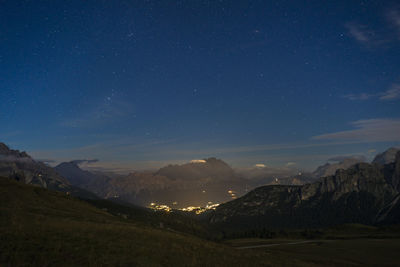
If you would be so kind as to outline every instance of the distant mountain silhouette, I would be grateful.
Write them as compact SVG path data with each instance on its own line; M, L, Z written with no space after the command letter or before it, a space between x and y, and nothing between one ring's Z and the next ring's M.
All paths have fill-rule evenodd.
M239 169L235 170L238 175L248 180L248 182L251 186L253 188L265 185L280 184L286 185L297 184L302 184L310 182L316 180L308 173L299 172L298 170L289 168L276 168L265 166L261 167L255 166L251 168Z
M291 184L293 183L302 184L308 179L299 175L288 175L283 177L282 173L288 173L280 171L278 180L269 173L259 173L258 177L251 177L244 175L244 172L239 172L234 170L226 163L222 160L214 158L209 158L202 160L180 165L170 165L162 168L154 173L148 172L139 172L133 173L126 177L111 180L113 190L109 195L117 195L130 202L143 205L153 202L169 204L177 202L175 207L182 207L190 205L198 205L205 206L208 202L219 203L225 202L240 196L259 185L272 184L278 183L285 184ZM245 174L249 174L247 169Z
M67 178L72 185L91 191L104 198L109 199L116 199L129 202L138 205L147 206L151 203L167 204L175 208L190 206L206 206L209 202L216 203L222 203L242 195L248 191L260 185L273 184L302 184L313 181L309 176L301 174L292 175L286 170L279 170L278 176L271 175L277 173L277 169L270 172L257 171L258 177L250 177L234 170L225 161L215 158L209 158L180 165L169 165L160 169L155 172L146 171L134 172L128 175L121 175L112 177L99 172L95 173L83 170L79 166L79 161L64 162L55 167L58 173ZM246 174L251 173L246 170Z
M248 181L238 176L230 166L223 161L215 158L210 158L181 165L170 165L162 168L155 172L144 171L140 172L135 172L125 176L108 177L108 176L82 170L75 161L62 163L58 165L55 169L61 174L69 180L71 184L91 191L104 198L111 199L117 199L144 206L148 206L151 202L170 205L174 207L185 207L189 205L197 205L206 206L208 202L219 203L227 201L246 192L245 190L250 187L247 183Z
M171 179L201 179L207 177L211 177L215 180L232 180L232 178L236 178L236 175L234 171L228 164L223 161L219 159L213 158L209 158L202 161L203 162L188 163L181 165L170 165L162 168L155 173L158 175L162 175L167 177Z
M57 172L67 179L72 185L88 190L94 193L99 196L104 196L108 189L108 183L110 182L111 178L103 174L99 173L93 173L88 171L82 170L79 166L79 161L73 161L69 162L64 162L58 165L54 168Z
M349 157L347 158L343 158L337 163L327 163L323 165L318 167L312 174L313 176L317 178L329 176L335 174L337 170L342 169L347 169L352 166L356 164L364 161L364 159L359 157Z

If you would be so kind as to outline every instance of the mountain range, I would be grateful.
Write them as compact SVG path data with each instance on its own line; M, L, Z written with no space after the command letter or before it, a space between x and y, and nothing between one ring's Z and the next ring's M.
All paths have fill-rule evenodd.
M103 198L110 199L118 199L138 205L147 206L151 203L157 203L169 205L173 208L181 208L189 206L205 206L212 203L222 203L236 198L261 185L272 184L295 184L300 185L316 180L311 174L300 174L290 170L283 170L268 168L261 169L255 168L244 170L234 170L225 162L216 158L208 158L180 165L169 165L154 172L150 171L133 172L128 175L110 176L99 172L95 173L83 170L79 166L79 161L63 162L54 169L74 185L93 192Z
M274 185L259 187L240 198L220 205L213 213L209 221L219 227L233 229L288 228L302 228L323 227L333 225L349 223L358 223L371 225L376 224L400 223L400 152L397 151L395 161L384 165L376 163L358 163L345 170L341 169L337 170L334 175L321 178L316 182L299 186L290 185L286 186L280 185Z
M136 172L131 173L125 176L109 177L98 173L96 174L80 169L77 163L73 162L59 164L54 169L73 184L91 191L97 194L101 197L109 199L118 199L139 205L147 206L151 203L157 203L166 204L177 208L189 206L206 206L209 202L220 203L232 199L232 193L228 193L228 191L234 192L239 195L245 193L245 189L249 187L246 180L238 176L229 165L221 160L214 158L209 158L199 162L193 162L181 165L170 165L153 172L148 171Z
M53 168L39 161L34 160L27 153L11 149L4 144L0 142L0 175L31 184L54 190L65 192L82 198L100 198L118 200L142 206L148 206L152 203L166 204L173 208L181 208L189 206L205 206L209 204L229 202L217 210L222 211L224 206L239 202L244 198L228 203L247 193L246 198L257 192L263 191L260 186L271 193L266 194L266 199L275 194L283 196L285 190L293 191L300 190L303 198L313 190L319 192L315 187L323 181L329 184L331 179L346 169L350 171L361 166L370 166L368 171L382 174L375 169L381 169L382 163L388 163L394 160L394 154L400 149L392 148L383 153L377 155L372 164L358 163L364 160L360 157L334 158L338 163L328 163L319 167L313 173L300 173L293 169L254 168L243 170L235 170L222 160L215 158L208 158L180 165L169 165L156 171L148 171L134 172L127 175L111 175L100 172L94 172L83 170L80 166L81 161L64 162ZM212 222L222 221L217 212ZM274 187L264 187L267 185L277 185ZM287 194L290 199L293 195Z

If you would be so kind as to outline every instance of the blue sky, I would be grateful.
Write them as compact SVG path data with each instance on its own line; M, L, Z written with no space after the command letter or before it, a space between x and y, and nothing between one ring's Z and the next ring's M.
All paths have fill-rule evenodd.
M290 161L300 168L312 168L335 155L363 155L370 158L378 152L400 144L400 8L396 1L337 1L329 3L317 1L41 1L0 1L0 140L14 148L26 150L36 158L60 161L87 158L98 158L100 167L130 169L156 168L168 163L184 162L196 158L218 156L234 166L243 167L262 162L268 166L284 166Z

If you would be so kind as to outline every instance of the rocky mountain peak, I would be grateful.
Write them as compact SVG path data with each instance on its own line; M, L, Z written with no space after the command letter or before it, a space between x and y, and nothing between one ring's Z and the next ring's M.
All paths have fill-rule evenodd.
M364 161L364 158L360 157L349 157L345 158L333 158L332 161L339 161L336 163L327 163L321 166L320 166L312 173L314 177L318 178L333 175L335 174L337 170L343 169L347 169L356 164Z
M6 145L4 143L0 143L0 155L1 155L4 157L2 158L7 157L24 158L32 158L25 152L20 152L19 150L15 150L11 149Z
M396 155L400 150L400 148L392 147L385 151L376 155L376 156L372 162L373 163L382 164L382 165L390 163L395 161L396 157Z
M9 151L10 150L8 146L1 142L0 143L0 153L7 151Z

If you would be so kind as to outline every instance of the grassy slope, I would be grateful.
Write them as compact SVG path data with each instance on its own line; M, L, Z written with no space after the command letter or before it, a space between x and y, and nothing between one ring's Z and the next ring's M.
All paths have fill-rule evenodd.
M379 238L367 239L362 239L308 240L268 239L270 240L260 239L239 239L226 241L231 245L237 247L260 245L270 245L267 247L255 248L251 250L265 253L267 257L273 260L273 262L279 262L279 265L290 266L294 265L315 266L399 266L400 260L398 249L400 246L400 239L377 239Z
M62 194L0 178L0 264L39 266L57 265L106 266L157 266L161 265L174 266L202 265L211 266L251 266L256 260L259 265L263 260L262 254L257 253L239 252L232 248L224 245L206 241L189 235L152 228L141 224L136 224L111 215L87 203Z
M146 226L152 226L150 227L160 228L160 223L165 228L174 231L182 232L198 236L199 237L212 240L218 240L221 235L212 229L204 222L202 222L186 214L182 214L176 211L172 212L156 211L145 208L132 205L128 203L109 201L111 200L85 200L85 201L98 208L106 211L111 214L127 219L126 221L131 221L137 224L141 223Z
M26 185L0 177L0 266L199 266L260 266L270 264L274 266L293 266L372 265L396 265L400 260L397 250L400 245L400 238L377 239L324 240L300 245L285 245L263 248L240 250L233 248L235 241L248 244L270 242L275 243L289 241L276 239L264 240L244 240L234 241L227 245L206 241L188 234L179 233L155 228L133 219L124 219L119 216L114 216L83 201L69 197L64 194ZM366 232L369 237L370 228L356 226L357 230L349 229L349 235L342 229L333 229L327 234L336 236L340 233L347 236Z

